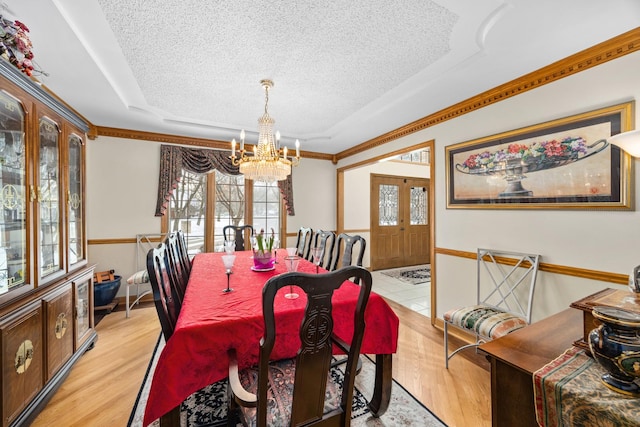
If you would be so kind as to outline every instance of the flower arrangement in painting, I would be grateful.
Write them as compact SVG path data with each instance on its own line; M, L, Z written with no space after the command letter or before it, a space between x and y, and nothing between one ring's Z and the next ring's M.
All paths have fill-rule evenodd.
M503 168L505 163L516 160L523 164L536 164L543 165L546 163L554 163L565 160L577 160L582 156L586 156L588 147L585 140L581 137L567 137L559 141L555 139L549 141L539 142L534 142L528 145L515 143L509 145L505 148L492 152L486 151L469 156L462 164L463 168L469 171L480 170L489 170Z
M32 76L35 72L45 74L34 68L33 58L32 43L28 35L29 31L28 27L23 23L17 20L12 21L0 16L0 56L11 63L28 76Z

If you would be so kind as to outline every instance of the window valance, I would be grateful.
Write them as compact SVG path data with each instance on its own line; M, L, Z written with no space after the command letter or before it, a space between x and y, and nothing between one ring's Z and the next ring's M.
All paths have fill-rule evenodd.
M171 145L161 145L158 192L155 216L164 216L173 191L177 186L183 169L195 173L207 173L213 170L217 170L226 174L239 175L239 168L229 161L230 151L191 148ZM286 180L277 182L288 214L292 217L295 213L293 203L293 190L292 175L289 175Z

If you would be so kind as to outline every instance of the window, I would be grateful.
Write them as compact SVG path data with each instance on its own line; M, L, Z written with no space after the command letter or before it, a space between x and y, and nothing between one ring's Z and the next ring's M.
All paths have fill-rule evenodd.
M262 229L269 234L272 228L275 234L275 238L281 241L280 236L280 208L281 206L280 195L277 183L268 184L263 182L254 182L253 189L253 207L252 211L253 215L253 226L256 234Z
M207 195L207 174L196 174L186 171L182 172L180 182L172 194L168 210L168 216L169 224L168 231L176 231L181 230L184 232L189 254L193 254L205 251L205 230Z
M231 225L242 225L246 224L245 220L245 181L243 175L228 175L215 171L215 202L214 241L214 250L221 251L224 241L223 230L224 226Z
M282 222L282 205L277 184L268 184L247 180L241 175L229 175L216 171L205 174L198 174L183 170L179 184L172 194L166 217L169 225L165 229L169 231L181 230L184 232L189 254L195 254L201 252L222 251L224 237L222 231L225 225L236 225L251 224L256 232L263 228L267 233L272 227L279 238ZM246 192L245 184L253 185Z

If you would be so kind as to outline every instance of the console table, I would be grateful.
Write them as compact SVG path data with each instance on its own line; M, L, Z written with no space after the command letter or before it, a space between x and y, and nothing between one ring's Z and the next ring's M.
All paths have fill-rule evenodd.
M576 340L582 337L583 329L582 320L582 312L576 309L570 308L503 337L481 345L479 348L486 353L491 365L491 383L492 427L526 426L537 427L534 401L532 376L534 372L553 360L573 345Z

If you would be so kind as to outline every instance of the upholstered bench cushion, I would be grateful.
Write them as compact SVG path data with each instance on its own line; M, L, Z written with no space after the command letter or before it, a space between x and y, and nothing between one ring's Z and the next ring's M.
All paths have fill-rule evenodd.
M462 328L473 331L482 336L494 339L504 336L527 325L526 319L516 315L491 307L479 305L450 310L444 314L445 321Z
M267 392L267 426L282 426L289 425L295 375L295 359L285 359L275 362L270 362L269 375L269 388ZM339 408L341 396L341 379L335 378L329 373L328 378L324 411L325 414ZM239 372L240 380L243 387L248 391L255 394L257 390L257 367L243 370ZM256 409L240 407L249 422L249 426L255 426Z
M127 284L129 285L147 283L149 282L149 278L148 271L145 269L135 273L127 279Z

